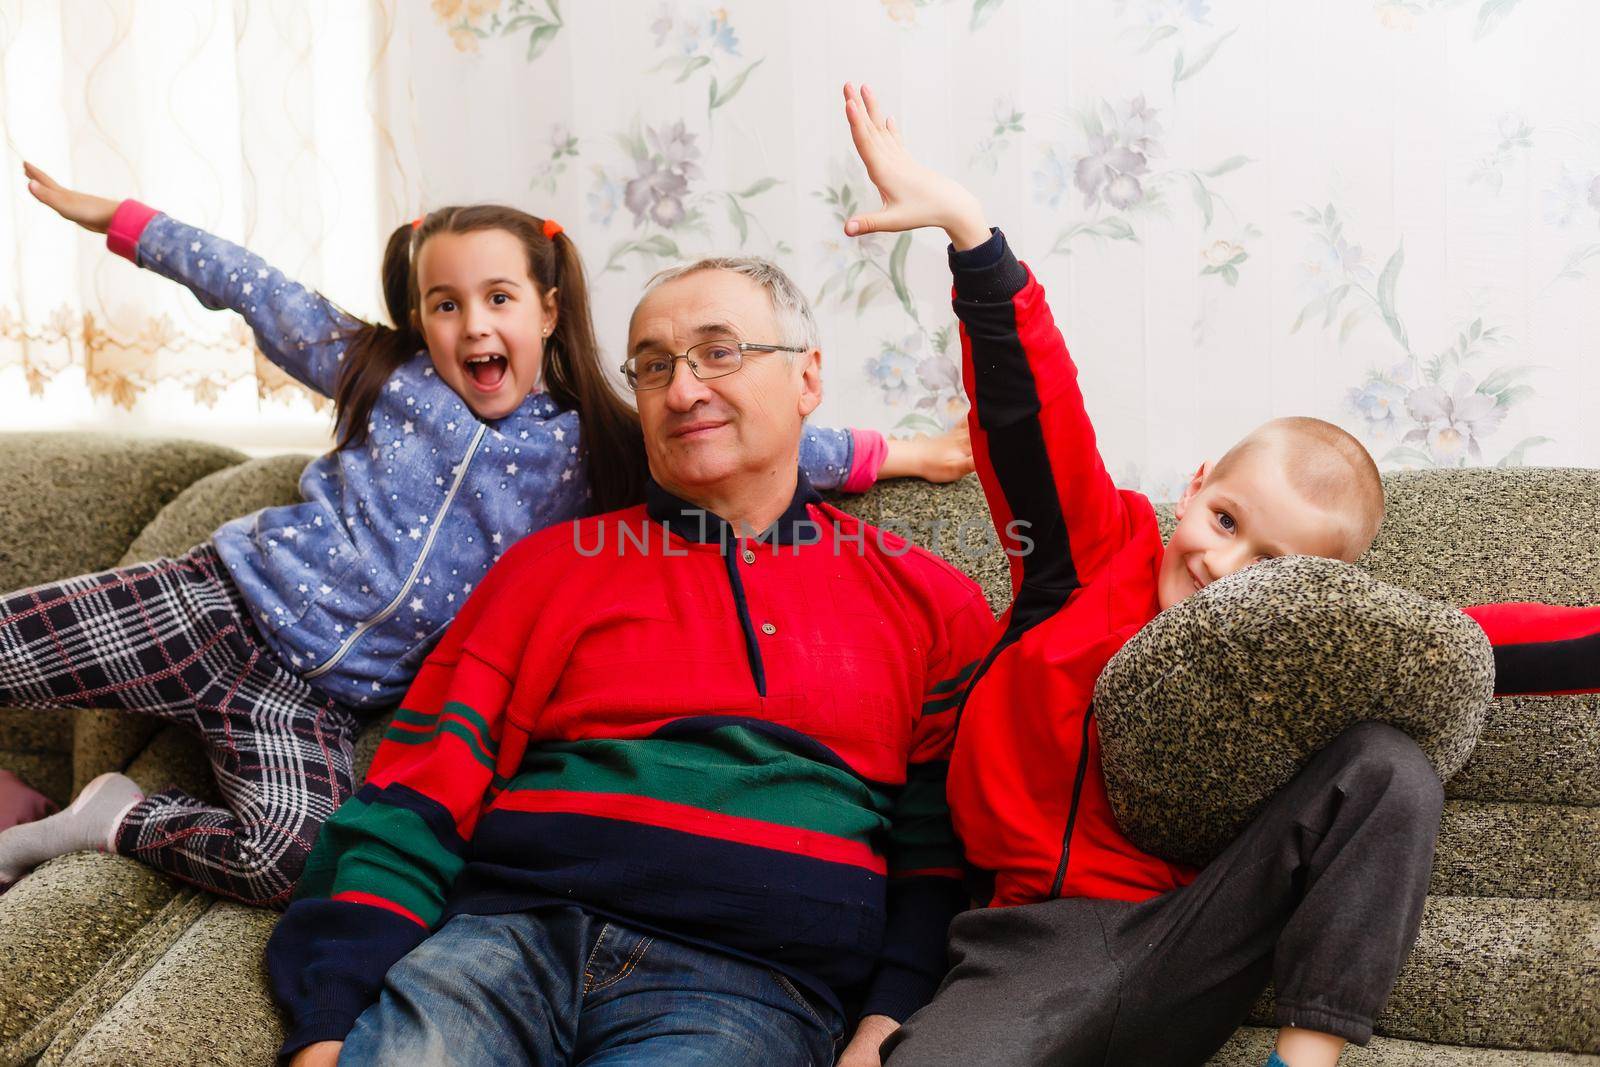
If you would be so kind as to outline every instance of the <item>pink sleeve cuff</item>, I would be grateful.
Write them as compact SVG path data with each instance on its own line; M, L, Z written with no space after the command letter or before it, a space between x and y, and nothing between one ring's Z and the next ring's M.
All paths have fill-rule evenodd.
M108 227L107 244L110 251L137 264L136 252L139 239L145 227L158 211L136 200L126 199L119 204Z
M844 492L857 493L864 492L875 484L887 455L887 442L883 435L875 431L851 428L850 432L852 439L852 463L850 471L841 488Z

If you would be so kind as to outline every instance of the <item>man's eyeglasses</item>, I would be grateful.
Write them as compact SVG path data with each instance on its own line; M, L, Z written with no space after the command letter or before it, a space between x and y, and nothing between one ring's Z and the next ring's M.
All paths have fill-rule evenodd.
M670 384L677 361L683 360L698 380L710 380L734 373L741 367L745 353L767 353L778 351L797 353L807 351L804 347L743 342L731 339L718 339L697 343L679 355L647 354L630 357L622 363L621 369L630 387L635 391L664 388Z

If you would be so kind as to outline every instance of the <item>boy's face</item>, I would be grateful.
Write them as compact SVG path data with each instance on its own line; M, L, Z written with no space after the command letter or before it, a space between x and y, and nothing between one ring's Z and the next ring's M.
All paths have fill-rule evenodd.
M1261 560L1283 555L1310 555L1341 559L1349 525L1342 515L1307 501L1291 482L1275 449L1265 447L1243 455L1223 476L1213 476L1210 462L1199 469L1175 509L1179 522L1162 556L1158 579L1158 600L1163 611L1207 585Z

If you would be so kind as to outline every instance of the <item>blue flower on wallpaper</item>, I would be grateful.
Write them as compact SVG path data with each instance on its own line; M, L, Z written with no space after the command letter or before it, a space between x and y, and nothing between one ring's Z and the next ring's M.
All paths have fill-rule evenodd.
M1319 234L1313 246L1313 251L1301 265L1302 286L1312 301L1320 301L1337 292L1336 303L1353 287L1372 287L1378 278L1370 265L1369 257L1361 245L1350 242L1337 227Z
M1370 435L1387 436L1395 431L1397 415L1404 412L1408 391L1404 383L1410 376L1409 364L1401 363L1383 371L1373 371L1365 385L1349 390L1348 401L1351 409L1364 420Z
M739 54L739 42L726 10L704 11L697 15L687 16L679 14L674 4L664 2L652 27L658 48L672 38L683 56L708 56L718 51L735 56Z
M897 341L885 341L879 355L866 360L865 369L869 382L880 390L886 403L892 406L903 406L910 396L913 383L918 380L918 368L923 341L921 334L913 333Z
M958 363L947 352L955 330L947 326L929 335L919 329L901 338L884 341L879 354L867 360L864 366L869 383L878 390L887 407L910 407L914 409L898 421L894 429L940 433L959 423L965 416L967 406Z
M1152 26L1169 25L1185 21L1197 25L1208 25L1210 21L1210 0L1117 0L1118 16L1126 19L1129 15L1142 19Z
M624 187L622 183L611 178L602 167L596 165L593 169L594 177L594 184L587 196L587 201L591 219L603 225L609 225L618 210L623 206L624 194Z
M1036 202L1047 204L1052 208L1059 207L1061 197L1068 191L1072 184L1072 170L1067 161L1063 160L1054 147L1047 147L1039 167L1033 174Z

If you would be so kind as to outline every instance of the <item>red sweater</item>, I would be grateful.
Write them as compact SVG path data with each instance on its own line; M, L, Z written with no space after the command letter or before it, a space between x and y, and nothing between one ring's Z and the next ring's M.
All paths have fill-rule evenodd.
M386 969L453 914L496 914L562 900L667 934L763 960L829 998L853 990L862 1010L902 1019L930 997L944 968L944 927L962 903L959 853L942 790L956 706L995 626L978 586L944 561L821 503L802 476L793 503L767 540L733 544L722 523L651 485L648 505L549 529L519 542L485 577L411 687L359 793L324 826L295 901L273 935L268 954L275 990L292 1017L287 1053L314 1040L341 1038L376 995Z
M1116 826L1106 792L1091 698L1097 677L1110 657L1158 612L1157 579L1163 547L1152 505L1140 494L1115 488L1102 462L1070 357L1039 285L997 231L986 245L951 256L975 459L996 526L1010 549L1014 598L999 640L979 667L961 712L947 786L953 820L978 879L974 895L995 905L1025 904L1063 895L1141 901L1187 883L1195 871L1139 850ZM1507 604L1469 609L1496 647L1497 692L1589 692L1600 688L1600 609Z

